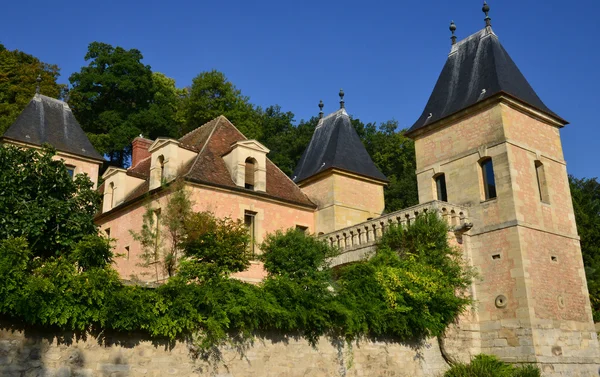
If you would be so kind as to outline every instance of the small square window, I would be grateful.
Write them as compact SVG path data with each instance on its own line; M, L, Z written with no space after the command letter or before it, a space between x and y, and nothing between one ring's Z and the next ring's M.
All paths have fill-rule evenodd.
M67 168L67 172L71 178L73 178L75 174L75 166L67 165L66 168Z

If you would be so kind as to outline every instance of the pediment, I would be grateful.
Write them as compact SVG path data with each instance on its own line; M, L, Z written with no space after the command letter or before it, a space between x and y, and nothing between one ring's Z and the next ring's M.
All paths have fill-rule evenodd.
M105 180L112 176L121 172L126 174L126 170L122 168L114 167L109 167L102 176L103 180Z
M151 153L160 148L170 143L174 143L177 145L181 144L177 140L169 138L157 138L149 147L147 151Z
M249 140L239 141L232 145L232 148L239 147L243 147L261 152L267 154L271 151L262 144L256 140L252 139L253 140Z

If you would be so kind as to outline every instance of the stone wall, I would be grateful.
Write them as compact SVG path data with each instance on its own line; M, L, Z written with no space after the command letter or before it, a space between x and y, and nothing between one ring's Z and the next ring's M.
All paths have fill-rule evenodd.
M189 345L180 341L172 344L150 341L139 336L109 336L79 336L68 333L48 333L37 330L16 329L5 323L0 328L0 377L66 377L70 376L103 377L213 376L228 377L309 376L313 377L328 376L388 376L403 377L440 376L447 367L435 339L416 345L380 342L362 342L349 347L344 344L334 344L323 338L315 349L302 339L262 336L242 352L232 348L222 348L222 361L209 363L192 357Z

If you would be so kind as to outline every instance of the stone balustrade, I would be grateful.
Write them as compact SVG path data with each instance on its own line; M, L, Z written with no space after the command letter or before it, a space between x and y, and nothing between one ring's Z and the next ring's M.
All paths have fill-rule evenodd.
M468 213L467 207L452 204L440 201L432 201L427 203L421 204L385 215L362 223L319 236L320 239L325 240L333 247L337 247L340 251L340 255L332 259L331 264L333 266L357 261L363 258L369 252L373 250L377 241L391 225L399 224L409 226L419 214L435 211L444 219L452 229L457 229L469 226Z

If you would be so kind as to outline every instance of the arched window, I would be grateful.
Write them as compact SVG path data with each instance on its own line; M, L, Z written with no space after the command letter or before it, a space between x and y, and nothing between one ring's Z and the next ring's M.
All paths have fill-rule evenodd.
M536 171L536 175L540 200L545 203L549 203L549 196L547 184L547 180L545 176L545 171L544 166L541 161L537 160L533 163Z
M493 199L497 197L496 187L492 158L486 158L480 161L481 173L483 188L484 199L487 200Z
M435 176L434 177L436 189L437 196L437 200L446 202L448 201L445 174L442 173Z
M255 182L255 178L256 160L250 157L245 160L245 178L244 187L247 189L254 190Z
M109 186L110 198L110 208L113 208L114 206L114 190L115 192L114 182L110 182Z
M160 181L162 185L164 178L165 180L164 169L164 156L162 155L161 154L158 158L158 162L160 166Z

